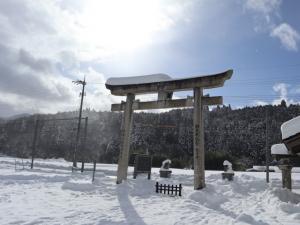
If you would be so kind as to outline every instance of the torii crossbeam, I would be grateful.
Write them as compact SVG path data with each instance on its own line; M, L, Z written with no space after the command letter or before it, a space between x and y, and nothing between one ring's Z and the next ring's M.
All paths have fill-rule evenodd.
M112 95L123 96L127 96L126 101L119 104L112 104L111 111L124 111L124 115L122 119L121 136L121 147L118 161L117 184L121 183L123 180L127 179L127 174L130 143L130 136L132 124L133 110L161 109L165 108L194 107L193 118L193 143L194 165L194 190L205 188L204 146L203 108L204 105L212 105L223 104L222 96L212 97L203 96L203 89L208 89L220 87L224 85L225 81L231 78L233 70L228 70L218 74L192 77L180 79L173 79L169 76L165 74L157 74L142 76L129 77L109 78L106 83L106 88L110 90ZM158 100L156 101L140 102L139 100L135 101L135 95L146 94L150 93L158 93ZM194 97L188 97L185 99L172 99L173 92L193 89Z

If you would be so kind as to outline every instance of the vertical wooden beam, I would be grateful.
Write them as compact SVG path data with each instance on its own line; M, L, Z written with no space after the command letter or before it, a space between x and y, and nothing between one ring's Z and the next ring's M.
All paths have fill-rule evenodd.
M87 135L88 121L88 117L85 117L85 121L84 136L83 143L81 153L81 157L82 163L81 168L81 172L84 172L84 169L85 157L84 157L86 153L85 150L86 152L86 145Z
M126 100L124 113L122 121L121 134L121 143L119 156L118 163L117 178L117 182L115 183L119 184L123 182L122 181L127 179L127 173L129 156L130 140L131 129L132 125L133 107L133 102L135 98L135 95L129 93Z
M94 161L93 164L93 172L92 181L93 183L95 179L96 165L96 161Z
M194 189L196 190L201 189L205 187L205 181L204 148L204 136L203 115L203 104L202 99L203 93L203 89L201 88L196 87L195 89L194 87L194 101L193 122L193 143L194 165Z
M32 156L31 161L31 169L33 169L34 164L34 160L36 152L37 137L38 135L39 122L38 118L35 122L34 134L33 137L32 149L31 158Z
M268 131L268 108L266 108L266 132L265 130L266 138L266 145L265 143L266 147L265 157L266 161L265 159L266 163L266 182L269 183L269 164L270 152L269 154L270 150L268 140L268 134L269 136Z

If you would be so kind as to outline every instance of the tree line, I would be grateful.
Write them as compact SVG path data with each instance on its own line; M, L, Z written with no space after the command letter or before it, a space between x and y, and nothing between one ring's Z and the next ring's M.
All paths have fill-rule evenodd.
M233 109L229 106L217 107L210 111L206 109L204 115L206 163L206 169L222 169L222 162L226 159L232 161L236 169L244 169L253 165L260 165L265 163L266 139L268 138L269 148L273 144L281 142L281 136L280 127L282 123L300 114L300 105L286 105L284 99L280 105L274 106L270 105L253 107L247 107L240 109ZM193 143L193 109L177 109L162 113L149 113L143 112L134 114L130 149L131 153L149 153L153 158L153 166L160 166L162 161L167 158L171 158L173 167L186 168L192 167ZM43 121L45 119L55 119L76 117L79 112L63 112L58 114L40 115L33 115L12 120L0 120L0 153L11 156L27 158L31 156L32 145L36 119L40 119L36 149L36 156L43 158L64 158L71 161L74 148L77 125L77 119L65 121L61 120ZM84 133L82 128L80 135L78 160L91 161L96 160L103 163L116 163L118 158L120 143L121 113L109 112L98 112L94 110L86 109L83 114L89 118L87 133L86 145L83 146ZM266 135L266 126L268 122L268 137Z

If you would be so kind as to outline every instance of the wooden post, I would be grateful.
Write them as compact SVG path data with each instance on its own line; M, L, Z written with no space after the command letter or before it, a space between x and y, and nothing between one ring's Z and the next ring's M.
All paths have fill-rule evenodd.
M94 182L96 169L96 161L94 161L93 164L93 171L92 182Z
M127 96L124 113L122 121L121 134L121 143L119 157L118 162L117 179L116 183L118 184L122 183L122 181L127 179L127 173L129 156L130 140L131 128L132 124L133 108L133 103L135 96L136 95L128 93Z
M34 134L33 138L32 149L31 157L32 155L31 164L31 169L33 169L34 161L36 150L36 145L38 133L39 122L38 118L35 122Z
M179 184L179 196L182 196L182 184Z
M84 137L83 144L81 152L81 161L82 159L81 172L85 171L84 170L84 163L85 159L84 155L86 148L87 131L88 125L88 117L85 117L85 124L84 133Z
M85 172L84 171L84 162L82 160L81 169L81 173Z
M266 150L265 154L266 164L266 182L269 183L269 161L270 155L269 150L270 152L268 141L268 109L266 105L266 133L265 131L266 135Z
M197 190L201 189L205 187L205 167L204 162L205 164L204 157L204 137L203 116L203 110L202 103L203 89L201 88L196 87L195 89L194 87L194 101L193 122L193 139L194 169L194 189Z

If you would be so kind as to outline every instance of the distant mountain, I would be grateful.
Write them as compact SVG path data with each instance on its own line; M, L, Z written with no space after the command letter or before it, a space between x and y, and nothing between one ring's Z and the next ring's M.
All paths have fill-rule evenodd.
M2 121L6 121L13 120L17 119L31 116L31 114L27 113L23 113L21 114L17 114L12 116L6 117L4 117L0 118L0 122L2 119Z

